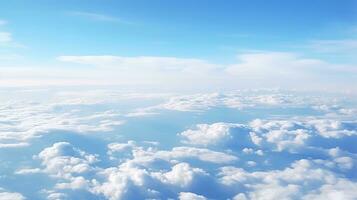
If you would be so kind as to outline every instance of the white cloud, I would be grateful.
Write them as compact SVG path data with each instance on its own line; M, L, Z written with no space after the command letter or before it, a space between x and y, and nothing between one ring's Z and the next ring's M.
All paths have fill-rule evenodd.
M138 186L139 187L146 187L144 186L150 177L148 173L145 169L140 169L134 166L130 165L130 163L123 163L117 168L109 168L99 173L106 177L106 181L104 183L100 183L96 181L94 183L94 187L90 190L96 194L102 194L106 197L111 200L116 200L123 199L124 195L125 195L129 192L130 188Z
M172 170L168 172L164 173L153 173L152 175L159 180L164 183L174 185L181 187L189 187L192 183L194 180L196 176L204 176L208 175L204 170L197 168L193 168L187 163L179 163L172 167Z
M117 22L125 24L129 24L130 23L119 18L107 15L101 14L90 12L77 11L73 11L68 13L71 14L71 15L85 18L97 21L113 22Z
M171 162L175 162L178 160L195 159L206 162L219 163L229 163L238 160L236 156L221 152L214 151L204 148L200 148L183 146L173 147L172 150L158 150L155 148L150 147L146 149L142 147L135 144L135 142L130 141L127 143L113 143L108 145L109 150L108 154L112 156L114 152L121 152L125 150L131 150L133 158L131 162L142 165L150 164L158 160L163 160Z
M208 199L204 197L204 196L189 192L180 192L179 195L179 200L205 200Z
M265 120L255 119L248 124L250 125L226 123L202 124L196 125L196 129L190 129L178 134L180 136L185 140L181 141L188 144L203 146L222 145L223 144L237 145L238 143L246 145L243 150L244 153L249 154L254 153L258 155L263 155L263 151L259 150L255 151L249 147L252 143L258 146L271 149L275 151L282 151L286 150L292 152L296 152L308 148L309 145L320 145L308 143L313 139L321 137L336 139L356 135L357 131L352 128L356 126L356 122L352 121L343 121L328 119L322 119L311 117L307 117L309 118L277 120Z
M186 147L175 147L170 151L157 151L154 155L156 156L155 157L167 160L175 159L194 158L203 161L215 163L227 163L232 162L238 160L238 158L232 155L226 154L227 153L218 152L207 149L202 148Z
M108 149L109 149L108 153L119 152L127 149L136 147L136 145L135 141L130 140L126 143L112 143L108 144Z
M29 174L40 173L43 171L39 168L22 168L24 169L20 169L15 172L15 174Z
M50 71L48 67L37 68L29 70L17 68L8 68L3 71L5 79L0 82L7 85L34 84L38 85L43 82L35 81L38 79L47 80L46 83L52 85L69 85L73 84L86 85L119 85L134 88L147 88L159 90L166 89L170 91L201 91L228 90L250 88L280 87L285 89L316 90L328 90L339 91L344 90L353 92L355 76L356 69L355 65L330 63L319 59L304 57L292 52L251 52L238 55L238 61L231 64L216 64L203 59L191 58L149 56L141 56L129 57L113 55L68 55L58 56L57 60L63 62L61 67L52 67ZM268 100L272 103L277 103L276 99ZM59 73L53 73L54 69ZM86 70L81 70L86 66Z
M243 196L247 196L251 199L262 199L271 200L279 198L280 199L318 199L324 197L336 197L336 199L343 199L343 194L347 189L346 187L342 187L341 183L345 183L347 187L352 188L357 187L356 183L350 181L339 177L339 175L320 165L313 161L305 160L298 160L289 167L282 170L262 171L247 172L244 169L232 167L222 167L219 175L221 183L230 187L242 188L248 192L240 194L242 200ZM347 198L352 199L357 197L356 189L346 194ZM312 195L316 193L318 194L316 196ZM324 193L320 193L320 191L324 191Z
M29 143L24 142L20 142L18 143L0 143L0 149L3 148L14 148L25 147L29 146Z
M93 170L92 164L98 161L97 157L96 155L88 154L74 147L70 143L64 142L58 142L49 147L46 148L38 154L37 158L41 160L44 167L42 171L51 175L51 176L63 178L76 182L72 184L77 185L79 179L73 177L74 174L81 174L86 173Z
M7 32L0 32L0 44L3 43L8 43L13 41L11 33Z
M47 200L63 200L67 199L67 195L63 193L51 193L47 196Z
M26 199L22 194L14 192L9 192L2 188L0 188L0 200L24 200Z
M343 200L352 200L357 198L357 192L356 194L357 188L357 184L354 182L349 181L341 179L337 183L333 184L326 184L322 186L317 190L311 192L302 199L307 200L324 200L328 199Z
M284 91L277 89L259 89L255 90L238 90L229 92L215 93L202 93L187 95L178 95L170 97L167 101L156 106L152 106L142 110L148 112L163 109L187 112L202 112L213 108L222 107L238 109L261 108L278 108L282 107L297 108L310 106L314 106L316 108L323 103L327 105L335 103L334 100L317 95L313 96L298 94L293 91Z
M91 133L99 131L111 131L115 127L123 124L125 122L121 119L119 119L119 115L110 111L98 112L91 112L83 115L80 110L70 109L60 109L62 104L50 103L18 102L10 101L0 105L0 116L2 116L2 123L0 123L0 148L16 148L30 146L30 140L36 137L39 137L52 131L61 130L72 131L78 133Z
M340 91L342 87L353 91L354 87L349 84L346 80L350 80L353 82L357 68L353 65L339 64L333 64L322 60L310 58L305 58L294 53L286 52L260 52L256 53L242 54L238 56L240 63L231 65L226 68L226 72L233 75L237 78L244 80L242 82L247 84L247 87L263 87L267 85L272 87L297 88L302 89L301 86L312 88L320 90L324 89L318 86L323 84L325 88L331 88L329 90Z
M55 190L64 190L68 189L75 190L82 189L97 195L103 195L110 200L127 199L131 195L138 197L154 197L160 195L160 191L166 188L189 188L203 177L210 176L202 169L193 167L189 164L184 162L181 163L177 162L173 165L171 170L167 171L162 169L156 170L152 169L156 165L143 165L136 160L145 159L145 152L138 152L142 147L138 146L133 141L123 144L117 143L113 143L107 146L113 151L121 151L126 148L133 148L134 159L123 159L117 167L102 168L96 167L97 156L85 152L66 142L58 142L40 152L35 158L41 160L43 169L34 168L34 169L25 168L17 171L17 174L23 174L43 172L58 180L54 187ZM221 159L224 154L203 149L192 149L196 151L202 151L203 153L196 152L197 155L186 155L190 152L184 152L183 156L180 147L179 150L173 150L173 152L158 151L156 155L150 155L155 159L162 159L166 162L171 165L170 159L174 158L177 159L187 157L198 157L199 159L217 162L219 157ZM141 192L132 194L138 189L139 187ZM225 158L223 157L223 163Z
M281 151L285 149L294 150L305 145L306 140L308 140L311 134L309 129L304 128L301 123L297 122L289 121L271 121L265 122L258 119L251 122L250 125L255 133L258 133L266 139L265 142L276 145L276 150Z
M224 123L216 123L212 124L200 124L196 125L196 129L190 129L180 133L179 135L185 139L183 142L189 144L208 146L209 145L215 145L219 143L221 143L228 140L232 138L232 136L230 132L232 128L235 128L244 127L243 125Z
M183 96L179 96L170 98L167 102L157 107L170 110L185 111L200 111L209 109L211 107L217 106L219 99L219 94L215 93L211 93L213 94L199 94Z
M348 136L357 135L357 130L353 129L353 128L357 123L356 121L350 121L342 122L338 120L321 119L317 119L315 120L311 120L307 123L315 127L317 129L317 133L324 137L329 138L340 138L346 136ZM353 127L348 127L348 126L352 126Z
M247 200L247 198L245 194L241 193L237 194L237 195L233 197L233 200Z
M286 150L293 151L297 151L305 148L310 139L321 137L326 138L332 138L336 139L344 137L352 136L357 134L353 127L355 127L356 123L355 121L341 121L333 119L320 119L312 117L308 118L302 118L299 120L293 119L289 120L264 120L256 119L249 123L252 129L250 136L253 142L254 143L259 146L269 146L273 145L273 149L280 151Z
M80 176L76 177L71 177L68 182L57 183L55 186L55 189L70 189L74 190L81 189L88 189L90 183L83 177Z
M232 98L244 105L255 105L253 109L287 107L292 109L294 117L287 115L271 115L267 118L255 120L242 124L220 122L209 124L187 125L193 127L179 134L176 140L183 139L189 145L181 146L167 144L163 141L146 142L129 140L122 143L117 142L117 138L103 141L110 142L105 149L92 149L102 153L99 158L105 158L100 163L98 155L85 152L68 142L57 142L44 149L33 158L37 159L32 163L27 162L15 172L15 176L39 176L34 174L39 172L43 176L48 175L54 182L52 191L44 195L51 199L71 199L72 193L87 192L110 200L131 199L156 199L179 198L215 199L219 196L225 199L230 198L239 200L252 199L317 199L321 198L352 199L356 197L355 183L351 177L356 168L356 155L348 151L352 148L339 143L354 137L356 124L354 115L348 115L338 112L343 107L337 106L328 110L336 115L325 114L305 117L295 115L295 108L310 108L320 101L316 99L310 101L283 94L270 95L253 94L246 96L239 92L231 94L207 94L214 100L201 107L195 105L205 101L202 94L197 95L199 100L191 106L186 106L187 110L194 108L201 111L214 106L225 106L228 99ZM120 120L128 112L106 109L125 101L134 102L142 97L150 101L155 100L154 104L170 99L171 95L149 95L132 94L128 95L109 92L91 92L87 93L83 91L83 97L75 93L64 93L49 103L2 101L0 108L0 130L9 130L0 133L0 140L8 142L3 144L13 144L17 141L27 142L29 138L44 135L36 130L52 130L54 124L62 130L77 130L81 125L86 125L85 131L96 130L101 133L108 130L102 127L110 121ZM179 113L185 116L207 114L206 113ZM133 120L134 125L141 126L140 120ZM107 111L93 111L93 108L103 108ZM185 96L184 101L189 101L191 96ZM35 91L26 91L35 97ZM17 131L26 133L16 135ZM238 113L245 113L241 109ZM0 95L3 100L6 96Z

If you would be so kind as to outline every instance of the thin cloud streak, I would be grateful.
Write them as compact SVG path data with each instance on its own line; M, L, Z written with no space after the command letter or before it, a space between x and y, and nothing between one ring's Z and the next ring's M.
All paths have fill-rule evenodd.
M126 24L131 24L130 22L120 19L120 18L107 15L96 13L91 12L77 11L76 11L69 12L70 15L85 18L96 21L111 22L121 23Z

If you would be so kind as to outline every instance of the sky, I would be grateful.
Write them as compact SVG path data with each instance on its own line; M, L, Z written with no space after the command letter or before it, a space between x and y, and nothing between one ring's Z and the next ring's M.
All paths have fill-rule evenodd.
M218 1L212 0L129 1L115 0L13 0L0 2L0 200L278 200L357 200L357 0L287 0L251 1L235 0Z
M284 1L273 0L265 4L258 1L187 1L93 1L62 1L42 0L38 1L15 0L0 3L0 33L1 85L6 87L25 86L111 85L156 90L165 85L166 90L188 91L225 90L251 88L276 87L288 89L345 91L350 92L355 90L356 70L356 61L355 56L357 47L356 36L357 5L356 1Z

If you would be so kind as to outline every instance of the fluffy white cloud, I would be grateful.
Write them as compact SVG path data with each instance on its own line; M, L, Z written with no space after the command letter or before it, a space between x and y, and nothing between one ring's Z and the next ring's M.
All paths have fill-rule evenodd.
M336 197L336 199L343 199L343 194L347 188L355 188L357 184L341 177L322 165L318 164L318 162L306 160L300 160L295 162L289 167L282 170L262 171L258 171L248 172L243 169L234 167L225 167L221 168L220 177L220 181L227 186L237 188L237 190L242 187L246 190L245 194L241 194L239 198L243 199L246 195L250 199L266 199L266 200L279 198L284 199L319 199L325 197ZM346 198L352 199L357 197L356 190L346 193ZM341 187L341 183L345 183L347 187ZM321 193L322 190L326 193Z
M179 163L172 167L172 170L168 172L164 173L153 173L152 175L164 183L169 184L175 185L181 187L189 187L192 183L196 176L204 176L208 175L204 170L197 168L193 168L187 163Z
M200 124L196 125L196 129L190 129L180 133L179 135L183 137L184 138L183 142L188 144L201 145L205 146L218 144L228 140L232 138L233 137L230 132L232 128L243 128L246 126L237 124L221 123L215 123L213 124Z
M179 200L205 200L208 199L204 197L204 196L189 192L180 192L179 195Z
M73 177L69 178L69 182L66 182L58 183L55 185L55 189L70 189L74 190L81 189L87 189L89 186L90 182L83 177L77 176L79 177Z
M259 133L260 137L264 137L264 142L276 145L275 146L276 150L281 151L285 149L294 150L305 145L306 140L310 137L310 130L303 127L301 123L292 121L272 121L264 122L258 119L251 122L250 125L255 133Z
M279 120L265 120L255 119L248 124L250 125L226 123L200 124L196 125L196 129L190 129L177 134L183 138L184 138L183 143L195 145L209 146L230 143L235 145L239 142L247 146L242 151L247 154L255 153L259 155L263 154L262 150L254 152L254 149L248 148L252 143L258 146L266 148L270 148L277 151L282 151L286 150L291 152L295 152L308 147L311 143L310 141L314 138L319 138L319 137L336 139L356 135L357 131L353 128L357 125L355 121L343 121L327 119L321 119L309 117L309 118ZM319 144L314 144L315 146L319 146ZM246 139L242 138L247 135Z
M41 160L44 167L42 170L43 172L55 177L67 179L70 181L73 186L83 185L84 179L80 177L74 177L74 176L92 171L93 169L92 164L98 161L97 156L95 155L89 154L77 148L73 147L70 143L66 142L58 142L49 147L46 148L42 151L35 157ZM22 170L19 172L28 172L39 171L34 169L32 170Z
M342 121L338 120L311 118L294 119L284 120L263 120L257 119L252 121L250 124L252 131L250 135L253 142L258 146L265 145L271 146L272 145L275 150L280 151L287 150L292 151L296 151L307 146L307 143L313 138L323 137L324 138L332 138L336 139L356 135L357 133L355 129L356 123L355 121Z
M322 185L319 189L316 190L311 192L302 198L305 200L324 200L328 199L343 200L352 200L357 198L357 183L353 182L347 180L341 179L336 182L338 183L330 184L326 184Z
M22 194L14 192L9 192L2 188L0 188L0 200L24 200L26 199Z
M146 160L151 160L160 159L170 165L172 164L172 159L195 158L205 161L218 163L220 159L225 156L229 159L235 159L235 157L204 149L180 147L171 151L154 151L151 147L145 150L135 142L131 141L127 143L112 143L108 145L109 151L113 153L125 150L132 150L133 159L122 159L117 167L102 168L95 166L98 159L96 155L89 154L81 150L66 142L58 142L40 152L35 158L41 160L44 169L35 168L33 169L25 168L17 171L17 174L45 173L58 180L53 189L58 190L64 190L68 189L75 190L85 190L93 194L102 195L111 200L127 199L133 196L137 198L146 197L155 197L159 195L161 190L177 188L190 188L190 186L205 177L210 176L202 169L193 167L189 164L184 162L181 163L176 161L171 170L155 169L155 163L143 164ZM194 152L192 156L190 152ZM59 193L55 191L51 193Z
M94 187L90 190L96 194L102 194L108 199L112 200L116 200L123 199L124 195L129 192L130 188L137 186L140 187L144 187L149 178L150 178L148 172L144 169L140 169L134 166L132 166L128 163L124 163L117 168L109 168L99 173L106 177L106 181L104 183L100 183L96 181L94 183Z
M131 140L130 140L126 143L112 143L108 144L108 149L109 149L108 153L110 154L114 152L119 152L136 147L136 142Z
M316 119L318 120L312 120L307 123L311 125L317 130L317 133L323 137L328 138L340 138L346 136L348 136L357 135L357 131L354 127L357 125L357 121L350 121L342 122L338 120L320 119Z

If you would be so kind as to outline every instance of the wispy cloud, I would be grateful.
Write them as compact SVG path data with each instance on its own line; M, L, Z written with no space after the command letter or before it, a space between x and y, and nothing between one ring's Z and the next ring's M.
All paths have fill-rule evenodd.
M11 32L5 31L0 30L0 48L26 48L26 46L14 40L13 35ZM8 24L8 21L1 19L0 20L0 27ZM1 54L0 59L4 58L4 55L2 55Z
M11 33L3 31L0 31L0 44L3 43L7 43L12 41L12 37ZM0 26L5 25L8 23L6 20L4 20L0 19Z
M103 14L95 13L91 12L77 11L73 11L68 13L71 15L76 16L89 19L92 20L98 21L115 22L119 23L130 24L130 23L117 17L112 16Z
M0 43L7 43L12 41L12 37L11 33L7 32L0 32Z
M309 47L315 50L320 52L333 53L347 53L356 52L357 50L357 39L342 39L340 40L315 40L310 43Z

